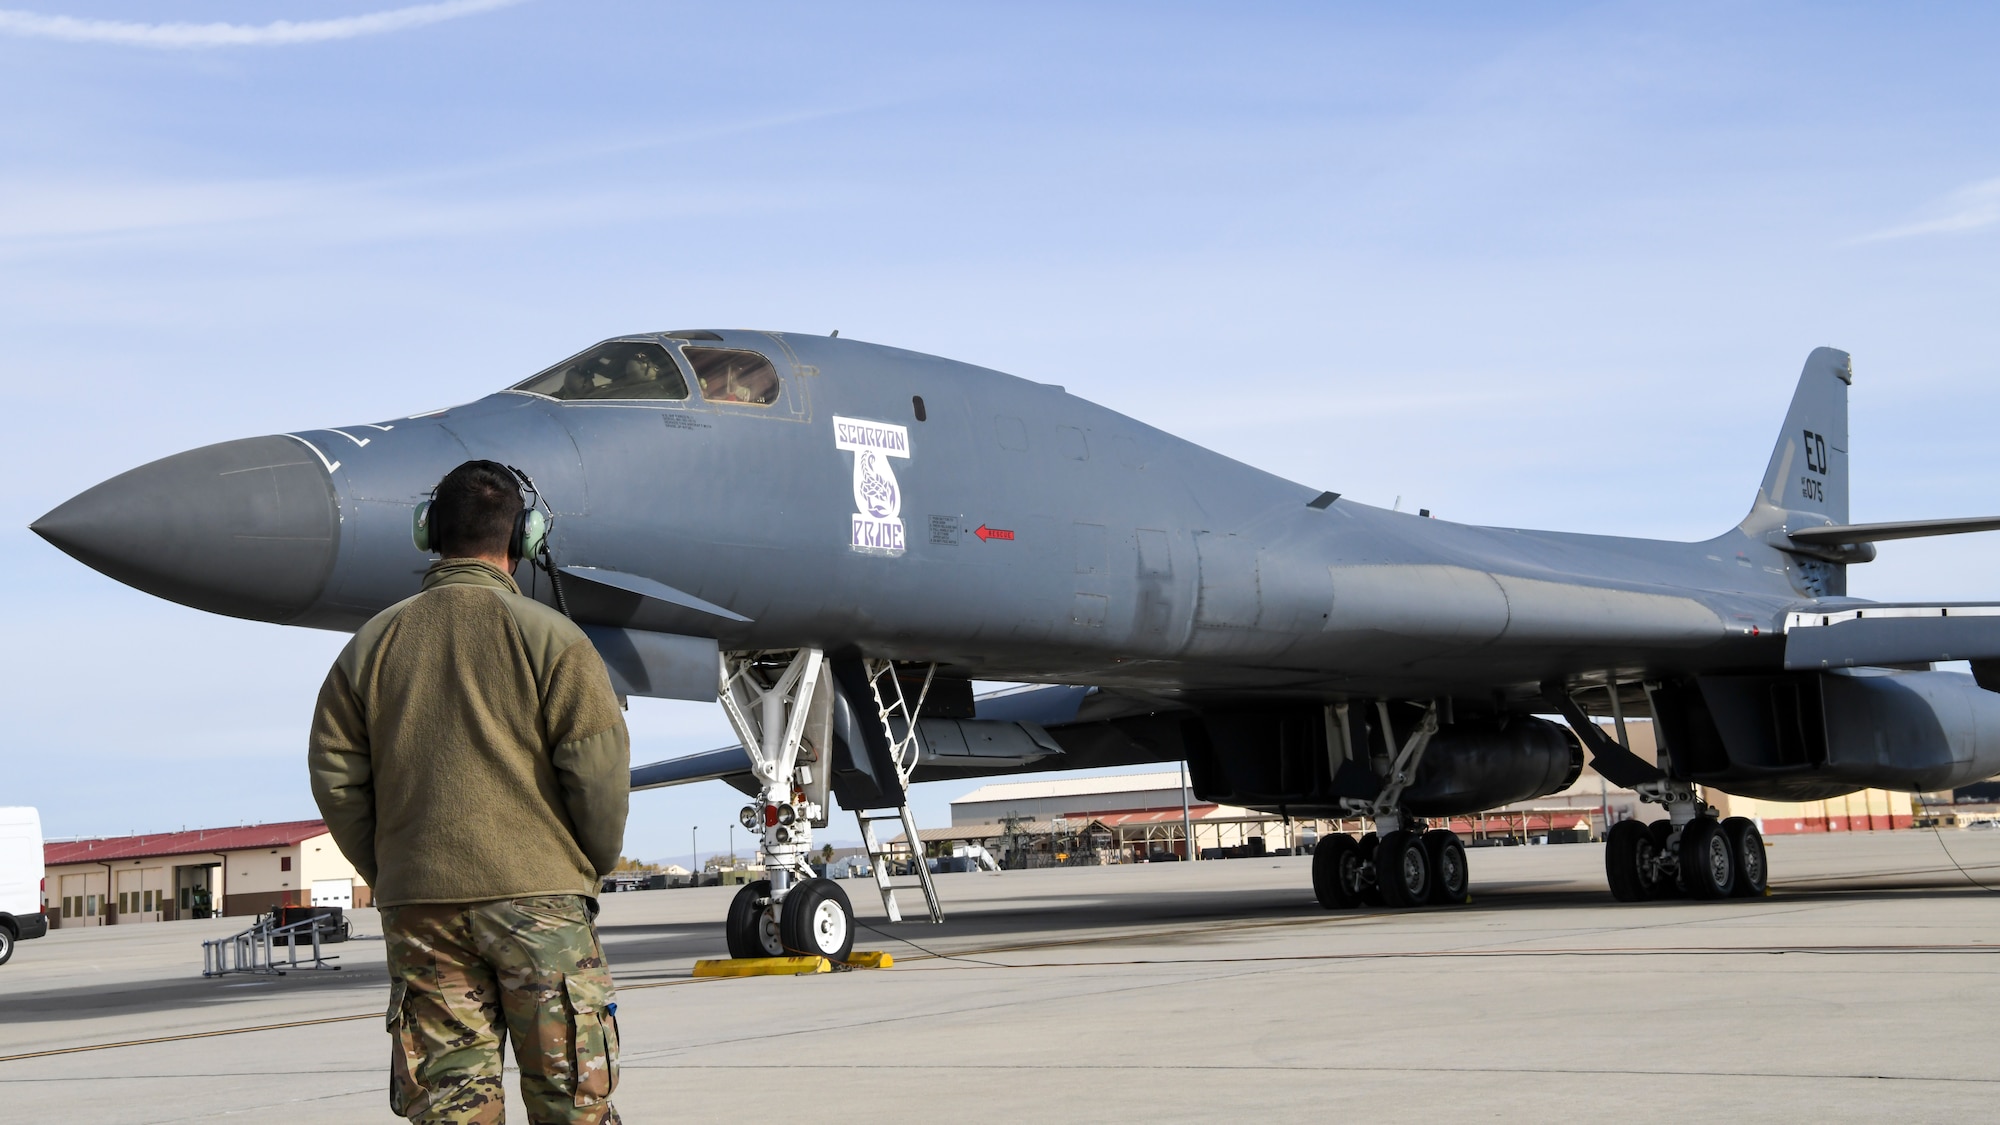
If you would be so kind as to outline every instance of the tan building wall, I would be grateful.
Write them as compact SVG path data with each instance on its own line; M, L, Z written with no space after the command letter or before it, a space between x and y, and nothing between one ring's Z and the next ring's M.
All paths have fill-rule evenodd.
M240 916L264 913L278 906L304 904L298 890L302 873L298 846L229 852L224 869L225 889L219 897L225 916Z
M145 859L67 864L47 867L43 906L52 926L57 928L171 920L180 916L175 894L177 866L200 862L203 857L162 857ZM209 862L221 862L215 856Z
M227 870L227 889L224 897L225 913L231 916L260 914L281 905L310 905L313 883L351 879L357 906L368 905L368 889L327 832L319 834L292 846L231 852Z
M1709 798L1725 816L1743 816L1757 821L1764 835L1849 831L1902 830L1913 827L1915 808L1911 793L1871 789L1828 800L1809 802L1775 802L1712 793Z
M339 883L346 881L352 900L344 905L360 908L372 905L371 891L328 833L307 839L299 844L301 880L300 885L307 895L306 904L313 904L316 893L323 897L329 892L337 892Z

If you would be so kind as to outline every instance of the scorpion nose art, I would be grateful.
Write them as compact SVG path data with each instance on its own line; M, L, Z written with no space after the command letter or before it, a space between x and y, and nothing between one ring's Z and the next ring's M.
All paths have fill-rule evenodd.
M313 605L322 590L337 553L340 521L333 481L312 452L291 438L271 436L226 442L170 456L116 476L70 499L33 523L31 529L76 559L127 585L194 608L238 617L277 622L293 620Z

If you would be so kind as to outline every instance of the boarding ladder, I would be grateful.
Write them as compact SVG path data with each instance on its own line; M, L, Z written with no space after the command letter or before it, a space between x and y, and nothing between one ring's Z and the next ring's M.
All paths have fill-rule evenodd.
M868 659L863 662L869 688L896 772L896 806L856 809L864 846L889 922L903 921L887 865L890 856L875 832L875 824L899 820L914 860L915 873L932 923L943 923L943 914L908 799L908 786L921 749L917 720L935 674L936 664L928 665L914 704L908 699L893 661Z
M315 916L281 926L279 913L275 910L269 915L260 916L251 928L231 936L203 941L204 977L217 977L237 973L280 975L293 970L339 970L343 966L332 964L338 957L323 954L322 937L332 936L337 940L345 940L345 921ZM300 946L301 939L309 941L310 954L302 961Z

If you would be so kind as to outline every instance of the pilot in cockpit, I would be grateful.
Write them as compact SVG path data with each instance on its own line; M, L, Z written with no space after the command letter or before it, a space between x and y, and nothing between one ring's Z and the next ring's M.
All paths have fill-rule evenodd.
M658 381L661 376L661 370L656 359L644 350L635 350L624 365L624 375L619 384L626 387L641 387Z
M762 405L770 403L775 397L775 376L766 364L741 365L733 360L718 368L712 367L700 373L704 397L711 401L744 403Z
M589 397L594 388L594 379L583 363L576 363L568 367L564 374L562 392L559 398L576 399Z

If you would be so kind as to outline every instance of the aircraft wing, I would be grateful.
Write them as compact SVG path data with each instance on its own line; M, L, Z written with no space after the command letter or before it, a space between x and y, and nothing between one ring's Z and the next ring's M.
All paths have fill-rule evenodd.
M724 778L736 774L747 774L751 768L750 759L740 744L635 767L631 771L631 788L635 790L663 787Z
M975 717L969 720L922 718L921 756L914 776L919 780L1041 769L1087 768L1101 763L1087 753L1073 763L1044 730L1082 721L1093 721L1148 705L1142 702L1107 695L1088 685L1025 685L983 695L975 699ZM631 769L631 788L637 790L749 776L752 762L740 744L638 766ZM1099 704L1086 712L1087 701Z
M2000 660L2000 604L1865 604L1824 611L1795 611L1787 615L1784 665L1787 670L1812 670L1964 660L1975 661Z

